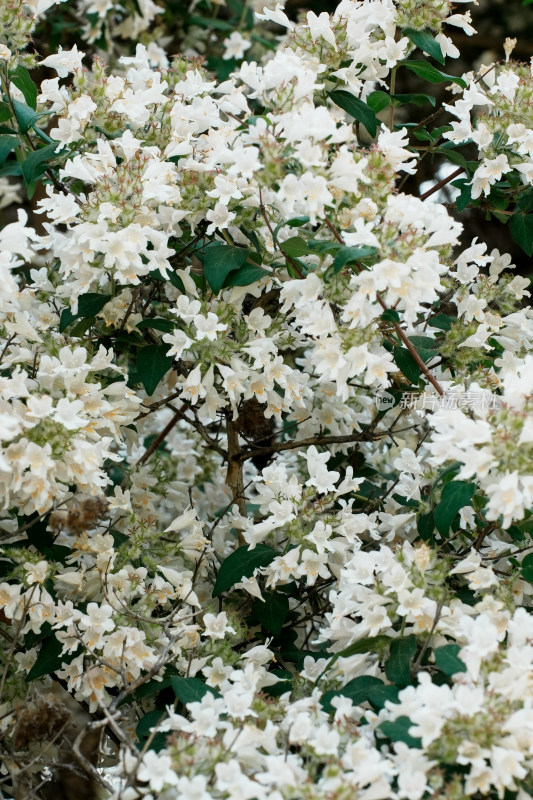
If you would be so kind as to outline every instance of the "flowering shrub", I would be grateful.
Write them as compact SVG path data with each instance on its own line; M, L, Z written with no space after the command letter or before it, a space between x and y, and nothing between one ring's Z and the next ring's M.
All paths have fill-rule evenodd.
M226 16L206 16L203 4L184 15L183 55L167 55L163 9L152 2L76 4L83 41L45 55L32 52L32 35L55 28L71 5L1 0L0 178L6 222L0 230L0 487L0 633L4 641L0 674L1 797L46 797L77 777L86 796L199 800L458 800L465 797L527 800L533 793L533 514L533 315L527 304L529 280L513 275L510 257L468 238L468 208L477 205L501 222L529 256L533 249L533 80L531 66L511 61L512 41L505 44L506 60L461 76L448 75L442 64L458 56L452 30L474 34L469 11L457 14L447 0L343 0L334 12L288 17L282 4L227 0ZM422 160L436 154L453 168L421 196L402 191ZM426 81L428 94L396 93L397 71ZM439 124L431 90L446 84L449 124ZM455 202L436 202L438 188L453 180ZM415 105L419 116L406 124L406 108Z

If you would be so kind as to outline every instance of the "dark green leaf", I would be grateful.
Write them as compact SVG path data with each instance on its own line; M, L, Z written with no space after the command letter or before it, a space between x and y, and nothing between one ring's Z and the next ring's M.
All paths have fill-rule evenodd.
M0 166L2 166L10 152L17 146L18 142L18 138L13 135L0 135Z
M346 648L334 654L324 671L328 671L340 657L347 658L354 655L369 652L376 652L380 647L389 643L390 641L389 637L382 635L371 637L365 637L353 643Z
M509 226L512 237L517 244L530 256L533 254L533 215L527 214L521 212L517 212L512 215Z
M254 549L249 550L247 546L240 547L224 560L219 570L213 592L213 597L216 597L237 583L241 581L243 577L250 578L253 574L254 570L258 567L266 566L271 563L274 558L279 555L275 549L267 545L259 544Z
M408 745L408 747L418 749L422 747L422 743L420 739L412 736L407 732L414 725L409 718L405 716L400 716L394 721L385 721L379 726L379 730L389 739L394 742L401 741Z
M452 481L444 486L441 495L441 500L434 510L434 519L436 528L442 536L446 536L454 518L461 508L469 504L474 494L475 488L475 484L462 481Z
M4 102L0 102L0 122L2 123L10 119L12 114L11 108L8 104Z
M227 277L232 271L240 269L244 264L248 258L249 252L246 248L236 247L231 245L219 244L217 243L206 248L204 252L203 261L203 269L204 275L211 288L215 294L221 290Z
M421 335L419 336L415 336L409 337L409 340L416 350L421 359L425 362L438 355L438 344L430 337Z
M449 330L454 322L456 322L456 318L448 315L442 314L437 314L435 317L428 319L428 325L432 327L447 331Z
M456 199L457 210L461 212L472 203L472 195L471 197L472 187L470 181L465 178L459 178L450 184L461 191L460 192Z
M224 288L235 286L247 286L257 282L260 280L271 277L272 273L259 267L244 264L246 265L240 269L230 273L224 282Z
M382 684L383 685L377 685L370 690L368 700L374 707L379 709L384 708L386 702L398 703L399 688L395 686Z
M191 16L189 20L189 25L196 25L205 28L209 28L231 32L234 30L234 26L224 20L212 17L195 16Z
M369 105L345 90L335 90L329 94L331 100L337 105L365 126L371 137L376 137L378 121L375 113Z
M216 697L220 697L220 695L214 688L207 685L199 679L194 677L187 678L174 675L171 679L171 685L178 699L185 705L189 703L198 702L209 692Z
M375 247L364 245L359 247L341 246L338 251L331 266L333 274L337 274L347 264L355 262L375 255L377 251Z
M437 648L433 650L436 666L447 675L451 676L458 672L462 672L466 671L466 666L464 663L458 656L460 649L459 645L453 644L449 644Z
M289 601L287 595L275 592L270 594L266 593L263 594L264 602L258 599L253 603L252 610L252 614L262 625L267 630L278 637L289 612Z
M531 190L524 193L520 198L517 205L519 209L525 212L533 211L533 191Z
M28 132L33 125L35 125L39 118L39 115L29 106L17 100L13 100L13 105L20 132L23 134Z
M148 681L137 688L134 693L134 697L139 700L158 694L162 690L171 686L171 675L167 674L162 680L157 680L155 679Z
M521 574L523 579L530 583L533 583L533 554L528 554L523 560L521 564Z
M334 709L330 701L336 697L342 696L351 699L354 706L359 706L370 698L371 690L379 686L383 686L383 681L376 677L370 676L360 676L348 682L345 686L338 690L327 691L322 697L320 702L325 712L329 712Z
M290 219L286 221L279 223L275 228L273 232L273 243L275 248L277 245L277 238L279 230L286 225L290 227L301 227L307 223L308 223L310 218L307 216L299 216Z
M417 647L416 638L413 634L399 639L395 639L391 644L389 657L385 664L385 674L390 682L400 687L406 687L411 681L411 672L410 670L411 660L415 653Z
M173 331L175 327L175 322L162 318L148 318L150 319L145 319L137 323L136 327L141 330L152 329L168 333Z
M142 383L148 396L152 395L163 376L171 369L173 359L166 354L171 347L167 344L154 345L143 346L139 351L137 357L136 366L138 378Z
M438 70L426 61L407 61L400 64L413 72L419 77L432 83L440 83L450 81L452 81L460 85L461 87L466 88L466 84L463 79L455 76L449 75Z
M139 721L136 728L136 733L139 740L141 742L147 738L150 734L151 729L160 721L165 712L164 709L154 709L143 716Z
M75 320L79 318L95 317L112 297L112 295L108 294L87 293L79 298L78 305L78 310L76 314L73 314L70 309L64 309L61 316L59 331L62 332Z
M408 350L400 347L394 347L393 354L394 362L402 373L413 385L417 385L420 377L420 368L411 354Z
M420 536L424 541L428 542L432 541L433 534L435 527L433 512L428 512L430 513L419 515L417 522L417 530Z
M402 31L403 35L408 37L413 44L425 53L436 59L439 63L444 64L445 60L440 46L431 34L426 30L416 30L411 28L407 28Z
M278 637L289 612L289 598L280 592L272 592L269 594L265 592L263 595L264 600L255 600L252 609L252 613L265 629Z
M279 243L280 250L290 257L297 258L301 256L309 254L309 249L305 240L300 237L292 237Z
M394 309L386 309L381 316L382 320L396 323L400 322L400 316L398 312Z
M65 655L61 655L63 645L57 640L55 636L51 636L43 641L39 653L35 662L25 678L25 682L30 682L39 677L50 674L61 668L63 663L69 663L76 655L71 653Z
M380 90L377 90L369 94L365 101L371 109L377 114L378 113L390 104L391 100L390 95L385 92Z
M10 74L11 81L23 94L27 104L34 110L36 109L37 96L38 92L36 84L32 80L28 71L23 65L19 64Z
M30 153L26 158L22 165L22 172L26 183L30 184L42 176L48 167L47 160L53 158L57 145L52 143Z
M391 96L394 103L394 105L402 105L410 103L418 106L422 106L429 103L433 106L436 106L436 98L430 95L415 93L401 93L399 94L395 94Z

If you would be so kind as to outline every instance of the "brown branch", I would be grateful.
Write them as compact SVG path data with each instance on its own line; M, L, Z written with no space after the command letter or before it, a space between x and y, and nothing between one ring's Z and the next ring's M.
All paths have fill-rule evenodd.
M366 430L355 434L345 435L316 436L298 440L293 440L268 447L245 451L240 453L239 460L244 461L259 455L265 455L293 449L309 447L315 445L323 446L331 444L339 444L352 443L362 441L369 441L375 438L381 438L388 434L388 430L374 435L372 431L369 437L369 429Z
M227 455L227 459L228 463L226 477L226 483L232 493L232 502L237 504L239 512L242 516L246 516L246 503L244 491L243 470L243 463L245 459L239 443L239 435L236 423L232 418L232 412L230 408L226 413L227 417L226 427L228 448ZM239 543L241 547L245 543L241 533L239 533Z
M177 411L172 418L162 431L159 433L136 463L135 468L139 467L146 462L160 445L182 417L180 412ZM185 405L181 408L187 407Z
M459 168L449 175L442 179L419 197L420 200L424 200L431 196L460 175L461 173L465 171L463 167L459 167Z

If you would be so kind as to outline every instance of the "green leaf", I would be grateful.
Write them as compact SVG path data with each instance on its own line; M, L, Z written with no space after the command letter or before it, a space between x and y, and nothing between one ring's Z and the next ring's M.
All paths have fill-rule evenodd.
M420 368L411 354L407 349L395 346L393 350L393 355L394 361L398 368L402 373L413 385L417 385L420 377Z
M11 108L8 104L4 102L0 102L0 124L10 119L12 114Z
M259 267L244 264L246 265L240 269L230 273L224 282L223 288L226 288L236 286L247 286L257 282L260 280L271 277L272 273Z
M463 672L467 669L465 663L457 656L460 650L460 646L456 644L449 644L434 649L433 653L434 655L436 666L447 675L451 676L458 672Z
M410 103L418 106L422 106L429 103L434 107L436 104L436 98L429 95L417 93L402 93L391 95L394 105L402 105Z
M22 172L26 183L30 184L42 176L48 167L47 161L54 156L57 145L52 143L30 153L26 158L22 165Z
M20 132L22 134L26 133L35 125L39 118L39 115L29 106L17 100L12 100Z
M395 323L400 323L400 315L395 309L391 309L387 308L383 313L380 318L385 321L389 321Z
M410 635L399 639L395 639L391 644L390 651L390 655L385 664L385 673L389 681L400 687L406 687L411 681L411 660L416 651L417 644L415 635Z
M112 295L108 294L87 293L79 298L78 305L78 310L76 314L73 314L70 309L64 309L61 315L59 331L62 332L75 320L79 318L94 317L100 312L107 302L112 299Z
M525 251L527 255L531 256L533 252L533 215L527 214L521 212L517 212L512 215L509 226L512 237L517 244Z
M203 269L204 275L209 285L215 294L221 290L227 277L232 271L240 269L247 260L249 253L248 249L234 246L217 243L206 248L204 252L203 263Z
M521 574L523 579L530 583L533 583L533 553L526 556L523 560L521 564Z
M37 678L50 674L61 668L62 664L71 662L75 656L73 653L62 655L63 644L58 641L55 636L51 636L43 641L37 659L28 673L25 677L25 681L29 683Z
M521 211L528 212L533 210L533 191L529 190L523 194L518 202L518 207Z
M275 592L273 593L263 593L264 601L258 599L253 603L252 610L252 614L262 625L267 630L277 636L281 633L282 628L289 611L289 601L287 595Z
M212 17L195 16L191 16L188 21L189 25L194 25L205 28L211 28L213 29L231 32L234 30L234 26L224 20Z
M390 95L385 92L380 90L376 90L368 95L366 99L367 104L376 114L378 113L389 105L391 101Z
M376 247L364 245L359 247L341 246L338 251L331 266L333 274L338 274L345 265L366 258L373 256L377 253Z
M143 347L138 352L136 364L137 374L138 378L142 383L148 396L152 395L163 376L171 369L173 358L166 355L171 346L167 344L156 344Z
M461 78L444 73L440 71L427 62L423 61L407 61L400 64L413 72L419 77L432 83L441 83L449 81L452 81L458 84L463 88L466 88L466 82Z
M143 716L139 721L136 727L136 733L139 741L141 742L149 736L152 728L159 722L165 713L165 709L154 709Z
M10 74L11 81L23 94L27 104L35 111L38 91L36 85L32 80L28 71L23 65L19 64Z
M187 677L173 676L171 679L171 685L177 697L184 705L195 702L200 702L205 695L209 692L216 697L220 697L220 695L214 688L207 685L199 679L194 677Z
M173 331L175 327L175 323L174 321L161 318L148 318L150 319L145 319L137 323L136 327L141 330L152 329L168 333Z
M0 166L2 166L6 160L9 154L18 144L18 137L14 135L0 135Z
M279 243L280 250L291 258L297 258L301 256L309 254L309 249L306 241L300 237L292 237Z
M277 237L280 229L286 225L290 227L301 227L307 223L308 223L310 218L307 216L297 216L299 217L290 218L289 220L279 223L275 228L273 232L273 241L274 247L277 247Z
M333 711L331 700L337 697L342 696L351 699L354 706L358 706L369 699L372 690L379 686L383 686L383 681L376 677L370 676L360 676L348 682L345 686L338 690L332 690L325 692L320 701L324 711L329 712Z
M376 136L378 122L375 113L369 105L345 90L335 90L328 95L333 102L353 117L364 125L372 138Z
M447 535L454 518L461 508L469 504L474 494L475 488L475 484L462 481L455 481L453 480L444 486L441 495L441 499L434 511L434 519L436 528L443 537Z
M433 534L435 527L433 512L429 511L427 514L423 514L418 517L417 524L417 531L422 539L427 542L431 542L433 538Z
M439 63L444 64L445 60L440 46L431 34L426 30L416 30L411 28L407 28L402 31L403 35L408 37L413 44L425 53L436 59Z
M275 557L279 555L275 549L267 545L259 544L254 549L249 550L247 546L240 547L224 560L219 570L213 592L213 597L216 597L230 588L236 583L240 582L243 577L250 578L253 574L255 569L258 567L266 566L272 562Z
M427 336L420 335L409 337L409 340L416 350L421 359L425 362L438 355L438 346L434 339Z
M420 749L422 745L421 739L411 736L408 732L413 725L410 719L405 716L400 716L394 721L386 721L381 724L378 729L389 739L394 742L400 741L406 743L410 748Z
M471 182L465 178L459 178L451 183L451 185L460 190L460 194L457 196L456 201L457 210L461 212L472 203L472 195L471 197L472 187Z
M448 315L442 314L437 314L435 317L428 319L428 326L447 331L451 329L453 323L456 322L456 318Z
M399 689L397 686L381 684L383 685L377 685L370 690L368 700L375 708L379 709L384 708L386 702L398 703Z
M324 672L328 671L340 657L346 658L358 654L370 652L376 652L380 647L389 643L390 642L390 638L384 635L379 635L372 637L365 637L353 643L346 648L333 655Z

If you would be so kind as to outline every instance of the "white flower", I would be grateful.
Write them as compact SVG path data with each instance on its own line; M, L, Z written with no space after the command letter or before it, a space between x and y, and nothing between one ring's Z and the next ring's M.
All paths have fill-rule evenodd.
M221 612L216 616L210 613L205 614L203 620L205 628L204 635L214 640L219 639L224 639L227 633L237 634L234 628L228 624L227 616L227 612Z
M164 786L173 785L177 785L178 781L178 777L172 767L172 760L169 755L159 754L150 749L144 756L137 774L138 780L148 782L151 789L155 792L161 792Z
M312 11L307 12L307 21L311 37L314 41L320 36L337 50L336 40L330 24L330 18L327 12L321 12L318 16Z
M314 445L307 449L306 457L308 470L311 478L305 484L309 486L315 486L319 493L324 493L334 491L336 482L339 480L340 473L336 471L328 472L326 465L332 454L328 452L324 453L319 453Z
M229 211L228 207L224 203L217 202L214 209L209 209L206 213L206 217L211 223L208 227L206 233L209 235L213 233L218 229L220 230L228 227L230 223L235 217L235 213Z
M193 321L197 331L196 339L200 341L206 338L211 341L214 341L217 337L217 333L227 330L228 326L226 324L220 323L217 315L209 311L206 316L200 314L195 316Z
M234 31L229 37L225 39L223 43L225 48L223 59L227 60L233 58L239 60L243 58L245 53L251 46L251 42L247 39L245 39L239 31Z
M59 46L58 52L49 56L40 62L41 66L46 66L55 69L60 78L65 78L70 72L74 72L82 69L82 59L86 53L79 52L75 44L70 51L64 50Z

